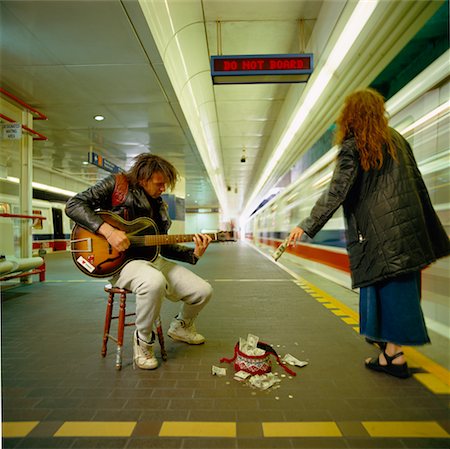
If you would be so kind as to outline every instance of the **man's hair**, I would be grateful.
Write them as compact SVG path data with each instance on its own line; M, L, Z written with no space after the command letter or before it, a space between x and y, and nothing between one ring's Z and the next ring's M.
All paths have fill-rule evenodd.
M360 155L360 162L364 171L381 168L383 164L383 147L385 144L389 154L396 160L396 149L391 137L383 96L375 90L370 88L367 88L362 90L356 91L345 98L344 105L336 122L337 126L337 132L335 138L335 142L340 145L347 139L353 137Z
M131 185L136 185L141 181L149 180L154 173L161 172L167 180L168 186L172 189L175 187L179 174L175 167L171 163L159 156L147 153L142 153L134 158L134 162L133 165L126 174Z

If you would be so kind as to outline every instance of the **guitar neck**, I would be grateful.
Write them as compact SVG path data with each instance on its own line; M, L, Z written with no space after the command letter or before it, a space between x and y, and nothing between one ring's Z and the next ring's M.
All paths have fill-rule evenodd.
M156 234L158 235L153 235L135 236L129 237L131 243L136 245L143 246L152 246L170 244L175 244L188 242L192 242L195 234L172 235L166 234ZM213 241L217 240L217 233L209 233L208 235L211 237Z

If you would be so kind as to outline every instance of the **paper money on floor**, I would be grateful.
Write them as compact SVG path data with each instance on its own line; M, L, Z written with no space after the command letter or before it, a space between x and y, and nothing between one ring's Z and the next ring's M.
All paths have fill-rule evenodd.
M226 369L227 368L218 367L213 365L212 368L212 374L221 377L221 376L225 376L227 372Z
M248 381L249 384L253 387L260 390L266 390L281 382L281 380L272 373L266 373L268 374L257 375L251 376Z
M308 363L307 361L301 361L296 358L290 354L286 354L281 360L282 360L282 362L295 366L303 367L309 364Z
M234 379L238 381L243 381L250 377L251 375L251 374L245 371L241 370L239 371L237 371L234 375Z

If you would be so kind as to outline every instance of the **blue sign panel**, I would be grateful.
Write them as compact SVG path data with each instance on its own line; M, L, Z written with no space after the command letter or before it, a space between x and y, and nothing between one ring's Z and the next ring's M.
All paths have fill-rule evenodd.
M88 162L111 173L118 173L123 171L124 170L120 167L107 160L100 155L97 154L97 153L92 152L88 153Z

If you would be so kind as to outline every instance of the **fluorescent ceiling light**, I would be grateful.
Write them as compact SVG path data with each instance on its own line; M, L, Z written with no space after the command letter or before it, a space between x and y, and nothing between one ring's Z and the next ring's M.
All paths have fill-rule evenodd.
M432 63L410 82L386 102L386 111L392 116L401 110L407 105L421 96L428 90L430 85L436 85L443 80L449 75L449 66L448 62L450 57L450 50L448 50Z
M102 115L95 115L94 118L97 121L102 121L106 118Z
M72 196L76 195L77 192L75 192L43 184L35 182L32 182L32 187L38 189L54 193L62 194L68 196ZM18 184L20 184L20 179L16 177L12 177L8 176L6 179L11 182Z
M35 182L32 182L33 189L34 188L35 188L54 193L57 193L69 196L74 196L78 192L75 192L47 185Z
M284 133L256 186L245 210L242 215L247 216L254 210L253 202L289 146L303 124L308 115L319 99L330 80L342 62L373 13L378 3L378 0L360 0L357 5L330 53L324 65L316 76L312 76L310 84L307 88L304 99L297 104L293 117L287 129Z
M408 126L404 128L399 128L399 133L406 134L411 131L429 122L437 116L447 114L450 109L450 101L447 101L428 113L421 117L417 120Z

